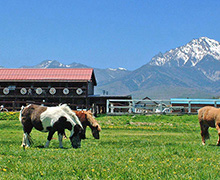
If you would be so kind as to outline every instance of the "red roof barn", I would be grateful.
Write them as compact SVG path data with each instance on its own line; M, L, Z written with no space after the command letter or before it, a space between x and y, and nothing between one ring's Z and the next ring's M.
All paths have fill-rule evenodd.
M50 105L56 105L60 103L66 103L74 109L79 108L88 108L91 104L89 99L89 95L94 95L94 86L97 85L93 69L74 69L69 68L65 69L0 69L0 103L10 110L19 110L21 106L30 103Z

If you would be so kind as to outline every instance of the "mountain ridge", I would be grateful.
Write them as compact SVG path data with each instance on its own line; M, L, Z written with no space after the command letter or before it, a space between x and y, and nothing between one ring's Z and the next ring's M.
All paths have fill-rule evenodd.
M150 61L134 71L130 71L123 68L111 69L113 68L102 69L91 67L78 63L73 63L66 65L54 60L46 60L34 66L24 66L20 68L93 68L94 70L98 85L95 90L95 93L101 94L103 90L108 91L110 95L122 95L129 94L139 98L147 96L153 98L162 97L160 98L185 97L200 97L204 98L207 97L220 96L220 42L204 37L198 39L194 39L185 45L170 50L164 53L159 53L153 57Z
M161 53L153 57L149 63L151 65L164 66L162 65L175 66L186 66L184 65L191 66L196 66L196 64L202 60L205 56L209 55L214 57L215 59L220 60L220 43L217 41L206 37L202 37L198 39L194 39L185 45L179 47L168 51L163 54ZM176 63L172 63L172 61L176 61Z

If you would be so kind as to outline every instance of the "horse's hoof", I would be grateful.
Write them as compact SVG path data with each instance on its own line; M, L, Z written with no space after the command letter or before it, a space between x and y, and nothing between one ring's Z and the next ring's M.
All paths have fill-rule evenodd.
M202 145L205 145L204 141L203 143L202 141Z

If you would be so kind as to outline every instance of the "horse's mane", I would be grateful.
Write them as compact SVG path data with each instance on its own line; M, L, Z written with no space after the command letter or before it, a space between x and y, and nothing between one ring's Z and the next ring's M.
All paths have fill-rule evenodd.
M76 115L70 108L67 104L63 104L58 106L69 115L74 118L77 124L78 124L83 128L81 123L79 119Z
M21 117L22 114L23 109L24 111L24 106L22 106L19 114L19 121L22 122L22 115Z
M25 108L27 108L33 104L30 104L26 106L22 106L20 111L19 114L19 121L22 122L22 118L21 115L22 117L22 112L23 112Z
M98 127L98 131L101 131L101 127L100 126L94 117L91 111L89 110L87 111L83 111L86 115L88 120L93 127L99 126Z

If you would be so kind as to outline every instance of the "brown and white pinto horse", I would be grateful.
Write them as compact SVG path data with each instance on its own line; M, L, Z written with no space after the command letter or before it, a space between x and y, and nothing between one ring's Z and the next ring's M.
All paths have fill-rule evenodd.
M198 117L200 125L201 131L202 140L202 144L205 145L205 140L208 139L209 139L209 134L208 129L209 127L216 128L218 132L219 138L217 142L218 147L220 144L220 109L210 106L206 106L198 110Z
M101 130L101 128L97 121L95 119L91 111L89 110L87 111L74 111L78 117L83 127L83 130L81 134L80 135L81 139L85 139L86 137L86 127L89 126L92 132L92 134L95 139L99 139L100 137L99 133Z
M22 145L23 147L28 146L30 146L31 143L30 134L33 127L40 131L45 132L49 132L45 146L45 147L49 147L50 140L52 139L53 134L57 131L58 131L59 143L59 147L62 148L63 147L62 143L63 133L64 135L64 130L67 129L70 131L70 140L73 148L79 148L81 145L81 141L80 134L82 130L82 126L78 118L74 112L65 104L64 104L60 106L52 107L48 107L37 105L31 104L29 105L21 108L20 115L20 120L23 126L23 130L24 132Z

